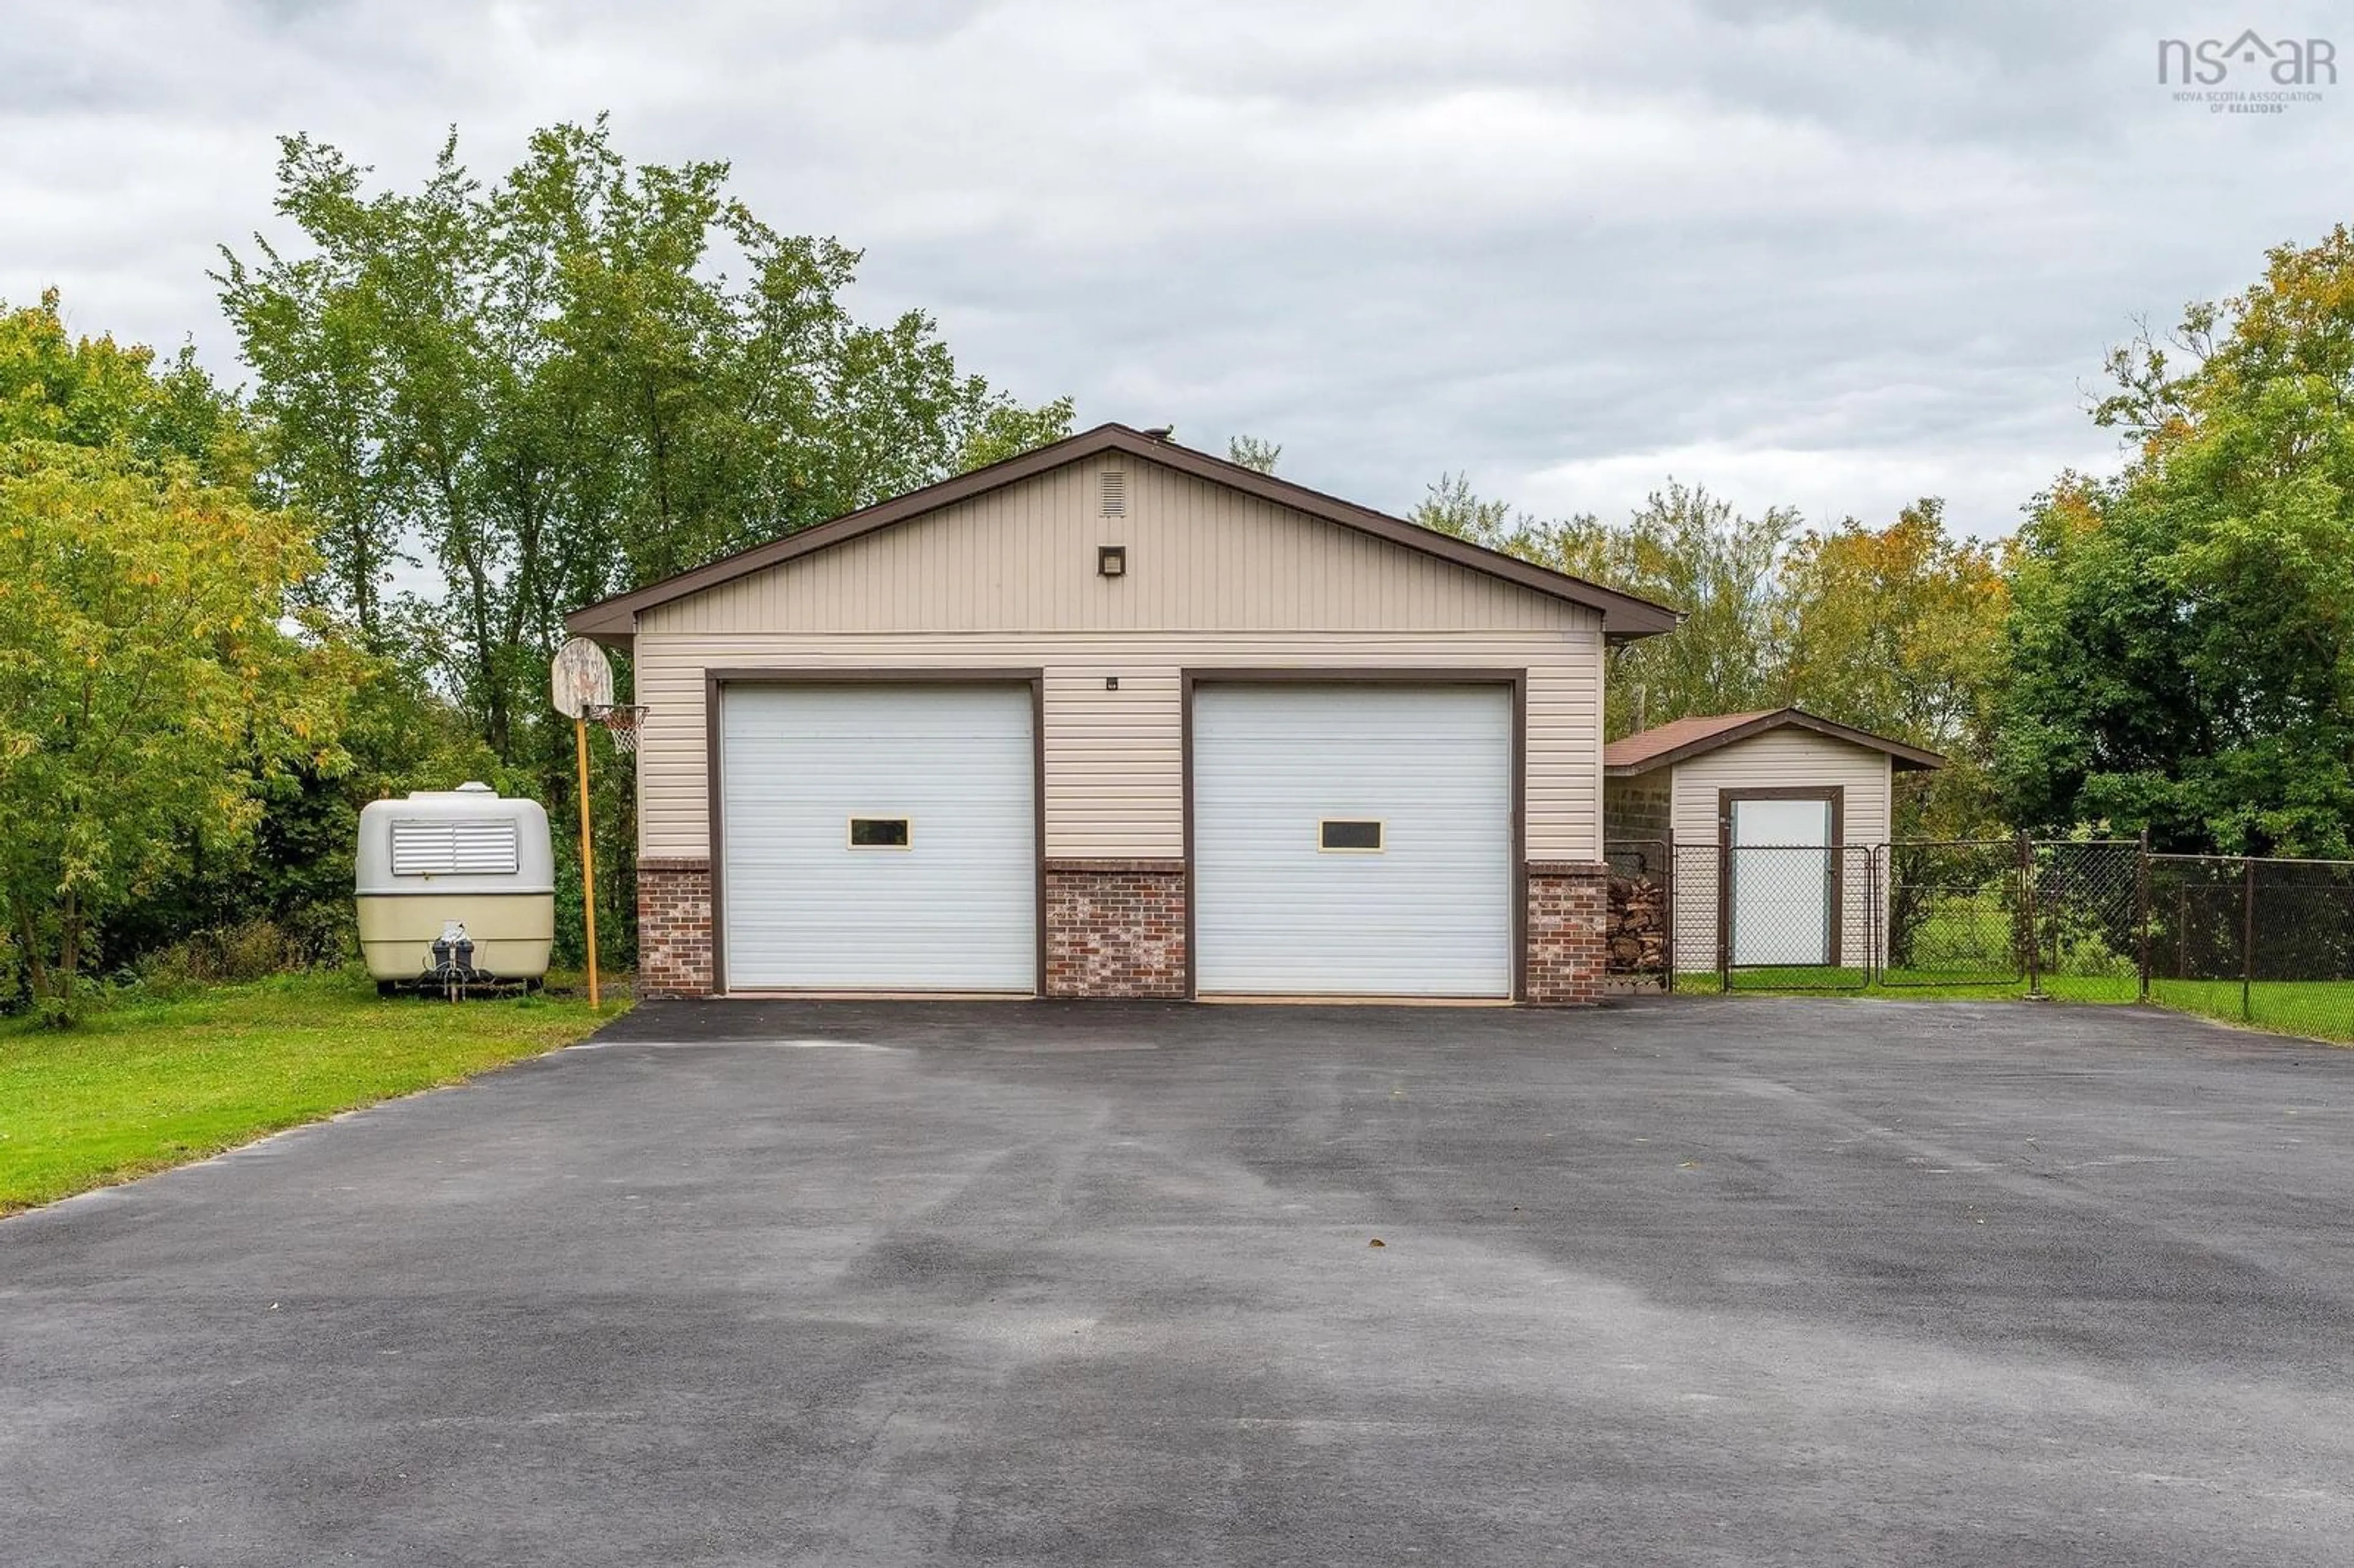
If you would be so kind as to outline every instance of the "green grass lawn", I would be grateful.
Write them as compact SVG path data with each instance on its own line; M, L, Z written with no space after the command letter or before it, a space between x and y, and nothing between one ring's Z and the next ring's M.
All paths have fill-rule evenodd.
M2149 1000L2154 1005L2269 1031L2338 1042L2354 1042L2354 981L2254 981L2248 987L2248 1013L2243 1017L2242 984L2236 980L2152 980ZM1898 971L1872 977L1867 985L1861 970L1797 967L1734 970L1734 991L1862 995L1893 1001L2014 1000L2029 995L2027 981ZM2139 1000L2135 976L2074 976L2063 974L2041 977L2041 991L2056 1001L2128 1005ZM1710 971L1678 975L1677 991L1701 995L1718 992L1718 976Z
M577 1041L629 1006L610 997L601 1018L581 999L509 999L458 1004L408 998L380 1000L365 976L350 972L295 976L209 991L189 1001L126 1002L93 1015L70 1031L50 1031L25 1020L0 1021L0 1214L202 1158L286 1128L472 1075Z

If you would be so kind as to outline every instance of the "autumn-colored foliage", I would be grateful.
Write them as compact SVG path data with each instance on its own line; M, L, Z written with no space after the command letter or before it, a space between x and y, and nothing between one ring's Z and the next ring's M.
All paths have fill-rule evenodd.
M1682 716L1793 705L1946 754L1948 769L1906 781L1900 832L1946 836L1991 831L1986 722L2000 660L2009 592L1999 551L1947 534L1941 503L1925 498L1882 529L1850 519L1825 530L1805 530L1796 514L1779 508L1747 516L1705 491L1670 483L1621 524L1585 516L1546 523L1476 496L1459 476L1434 485L1418 522L1684 610L1679 630L1611 651L1606 722L1613 737Z
M355 670L334 639L308 637L286 621L288 592L317 565L304 531L293 515L256 503L248 450L226 408L192 397L188 366L156 377L147 351L67 336L53 299L0 318L0 894L8 941L40 1001L68 1009L92 923L171 873L198 842L233 843L255 826L260 781L291 767L330 770L339 763L338 727Z

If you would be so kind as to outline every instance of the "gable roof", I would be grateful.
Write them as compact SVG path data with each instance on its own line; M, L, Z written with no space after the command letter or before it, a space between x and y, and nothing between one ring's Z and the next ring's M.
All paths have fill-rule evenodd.
M1781 727L1797 727L1886 753L1898 770L1927 770L1944 767L1946 759L1942 755L1808 714L1794 706L1780 709L1685 717L1648 729L1606 745L1604 755L1606 776L1628 777L1673 764Z
M1681 621L1681 612L1511 556L1146 434L1125 425L1108 423L1008 460L946 480L572 611L565 618L567 630L610 643L625 643L634 633L637 616L649 609L1093 456L1115 451L1139 457L1301 513L1600 612L1608 641L1622 641L1670 630Z

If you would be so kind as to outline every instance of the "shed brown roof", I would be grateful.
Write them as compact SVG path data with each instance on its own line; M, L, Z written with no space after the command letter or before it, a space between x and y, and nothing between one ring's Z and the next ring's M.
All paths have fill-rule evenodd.
M1114 423L1100 426L1003 461L941 482L568 613L565 624L573 633L623 646L631 640L637 616L646 609L944 507L1100 452L1116 450L1138 456L1353 530L1599 611L1608 641L1616 642L1672 630L1683 618L1674 609L1459 539Z
M1797 726L1888 754L1899 770L1924 770L1942 768L1946 760L1942 755L1809 714L1797 707L1682 717L1607 744L1604 756L1606 775L1622 777L1643 773L1784 726Z

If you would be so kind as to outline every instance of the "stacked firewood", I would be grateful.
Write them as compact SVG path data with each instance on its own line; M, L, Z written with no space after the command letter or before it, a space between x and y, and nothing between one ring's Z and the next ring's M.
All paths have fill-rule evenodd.
M1667 959L1666 890L1660 883L1614 875L1608 885L1607 968L1613 973L1656 973L1665 970Z

